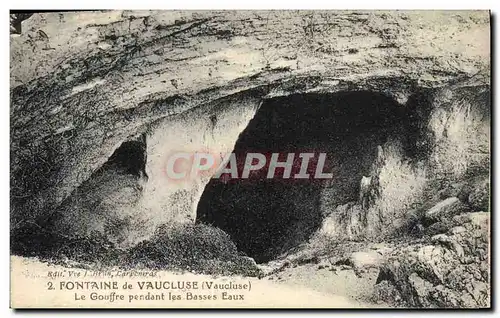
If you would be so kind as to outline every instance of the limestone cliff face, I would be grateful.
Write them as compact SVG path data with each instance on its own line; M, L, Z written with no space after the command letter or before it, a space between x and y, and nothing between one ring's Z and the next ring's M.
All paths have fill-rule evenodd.
M57 224L70 233L88 234L94 231L105 231L102 220L114 219L107 229L123 233L127 227L133 234L122 235L121 243L130 244L149 234L157 225L174 220L182 222L195 220L197 202L210 178L206 176L187 184L170 184L161 175L164 154L173 151L195 151L207 148L222 153L231 152L239 136L264 100L294 94L368 91L385 94L404 107L426 91L438 97L441 91L459 91L472 87L489 87L489 12L351 12L263 11L221 12L111 11L107 12L58 13L35 14L22 22L21 34L11 34L11 214L14 224L40 219ZM116 175L127 163L105 165L124 143L144 137L145 171L98 192L93 183L106 184L108 175ZM96 219L88 214L98 210L101 216ZM119 182L112 177L111 184Z

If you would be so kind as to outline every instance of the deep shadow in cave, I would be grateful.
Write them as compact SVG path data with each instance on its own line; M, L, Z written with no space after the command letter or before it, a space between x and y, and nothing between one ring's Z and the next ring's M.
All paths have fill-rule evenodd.
M361 176L368 175L371 164L375 158L377 146L382 144L391 136L402 135L410 117L405 113L405 108L386 95L371 92L358 91L333 94L314 94L296 95L265 101L247 127L240 135L233 152L238 156L238 170L241 176L244 157L247 152L272 153L281 153L280 161L286 160L284 153L297 152L327 153L327 163L324 171L333 172L333 179L326 181L308 179L304 180L266 179L264 173L248 180L232 180L228 182L221 178L213 178L207 185L198 205L197 222L213 224L227 232L237 244L238 248L259 262L266 262L307 240L321 224L322 214L321 197L324 189L328 187L329 203L337 205L357 200Z
M146 138L144 134L135 139L124 142L120 147L116 149L114 153L102 167L101 170L104 170L113 168L127 174L134 175L138 177L142 177L146 176L145 170L146 162Z

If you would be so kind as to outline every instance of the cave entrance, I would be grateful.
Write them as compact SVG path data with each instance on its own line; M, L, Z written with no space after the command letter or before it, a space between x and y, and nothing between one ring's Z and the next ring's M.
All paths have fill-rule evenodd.
M407 121L404 108L393 99L383 94L362 91L331 94L301 94L267 100L263 103L237 141L233 152L238 155L251 152L264 153L327 153L324 171L333 173L333 178L328 180L303 179L299 180L277 178L267 179L265 174L258 178L232 180L228 182L222 178L212 178L206 187L197 208L197 222L212 224L226 231L241 250L259 262L266 262L307 240L321 225L323 210L321 196L325 193L322 189L328 188L329 202L337 205L357 200L360 179L367 174L376 155L377 146L382 144L392 135L400 135ZM238 169L241 173L243 162L238 159ZM287 160L285 154L280 160Z
M145 170L146 162L146 136L143 134L136 138L125 142L118 148L115 151L105 164L100 169L101 171L113 169L119 172L126 174L133 175L137 177L147 177Z

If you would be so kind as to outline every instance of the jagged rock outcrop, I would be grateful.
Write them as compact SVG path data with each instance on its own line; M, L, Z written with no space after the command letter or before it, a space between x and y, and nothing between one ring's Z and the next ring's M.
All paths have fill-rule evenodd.
M440 202L435 205L425 213L425 220L431 224L440 219L447 217L452 217L454 213L458 213L465 208L463 203L456 197L452 197L444 200Z
M406 305L412 307L459 308L490 307L490 269L489 246L489 225L490 215L486 212L471 212L454 216L443 233L432 236L431 242L425 241L421 243L396 248L381 267L377 283L383 286L383 282L389 282L394 288L391 297L404 300Z

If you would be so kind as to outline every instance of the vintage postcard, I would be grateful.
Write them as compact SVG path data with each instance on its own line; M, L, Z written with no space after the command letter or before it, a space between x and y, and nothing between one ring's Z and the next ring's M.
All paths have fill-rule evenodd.
M490 308L490 145L491 129L490 44L490 11L166 11L103 10L99 11L10 11L10 212L11 308Z

